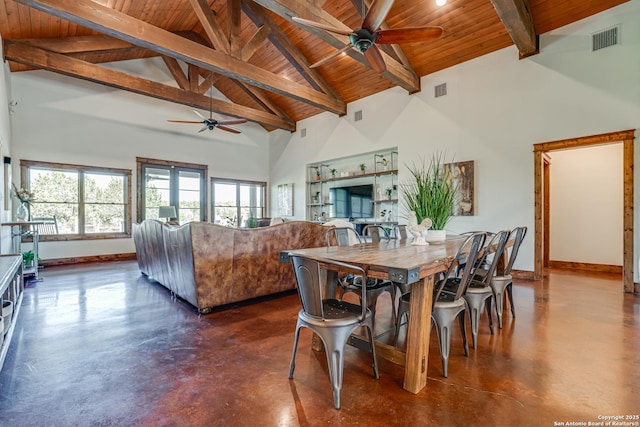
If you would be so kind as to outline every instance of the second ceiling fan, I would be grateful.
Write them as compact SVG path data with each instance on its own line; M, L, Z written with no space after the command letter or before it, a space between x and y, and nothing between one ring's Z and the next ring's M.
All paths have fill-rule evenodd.
M197 111L193 109L194 113L201 119L198 121L174 120L166 120L169 122L193 124L201 124L205 125L197 132L199 133L207 130L213 130L216 128L229 132L239 134L242 132L227 125L234 125L246 123L247 119L242 118L238 119L221 120L217 120L212 117L213 110L212 106L213 98L213 74L211 74L211 85L209 101L209 118L205 117Z
M376 72L381 73L386 70L386 64L376 44L395 44L425 42L437 39L443 35L443 28L438 26L411 27L385 30L379 30L380 26L384 21L395 0L374 0L365 16L364 12L361 28L353 30L345 30L295 16L291 19L301 24L317 28L333 33L350 37L350 43L332 54L311 65L311 69L321 65L349 49L354 48L364 54L371 66Z

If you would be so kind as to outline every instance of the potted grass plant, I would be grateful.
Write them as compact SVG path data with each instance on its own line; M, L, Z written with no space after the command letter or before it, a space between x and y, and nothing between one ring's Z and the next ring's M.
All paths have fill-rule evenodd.
M452 215L457 186L444 166L444 154L436 153L431 156L428 166L423 158L421 164L414 164L408 168L411 175L401 188L404 198L402 202L407 210L415 213L417 224L421 224L424 219L429 218L432 222L431 228L427 234L427 241L443 241L446 236L445 228Z

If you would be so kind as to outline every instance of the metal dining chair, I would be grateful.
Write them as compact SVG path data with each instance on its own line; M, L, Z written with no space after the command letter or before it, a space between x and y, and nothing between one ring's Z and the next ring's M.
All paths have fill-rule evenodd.
M513 300L511 271L516 258L518 254L519 247L524 239L527 232L527 227L523 226L514 228L511 232L510 239L514 239L511 248L507 263L505 267L502 271L496 271L496 275L492 277L489 284L493 292L494 296L499 328L502 329L503 321L503 310L504 294L506 290L509 299L509 303L512 315L515 319L515 310Z
M379 378L373 335L373 314L367 307L367 293L363 294L361 298L362 303L358 305L332 298L324 298L325 283L323 279L327 273L322 271L318 261L305 257L289 254L293 267L302 308L299 312L296 327L292 357L289 372L289 379L293 379L297 347L299 338L300 328L305 327L316 333L324 345L334 397L334 407L340 410L340 393L342 385L344 361L344 349L347 341L354 330L364 327L366 331L373 360L373 375L375 379ZM323 263L328 267L359 276L367 280L364 270L355 266L334 261Z
M354 228L350 227L334 227L329 229L325 232L327 245L329 248L334 243L338 246L349 246L357 244L364 243L361 237Z
M363 228L362 232L362 236L365 238L369 237L372 242L379 242L383 238L390 241L390 236L387 230L383 226L376 224L368 224Z
M463 296L472 278L474 263L464 262L469 259L477 259L486 239L486 235L483 231L469 235L459 249L442 278L435 283L431 319L437 332L444 377L448 377L448 362L450 351L451 331L454 321L458 317L462 336L465 356L469 356L469 349L466 335L465 314L467 303ZM409 315L409 305L411 293L409 292L402 295L396 320L396 345L402 318ZM456 292L444 292L445 286ZM463 264L461 269L456 267L461 260Z
M378 297L385 292L389 292L393 304L395 300L395 285L390 281L386 280L370 278L366 280L367 305L373 315L373 323L375 327L375 316ZM351 242L355 241L359 244L364 243L362 238L352 227L336 227L327 230L327 243L330 247L332 240L336 242L337 246L351 246ZM340 288L339 295L341 301L345 293L350 292L357 294L362 299L363 278L356 275L347 275L340 279L338 284ZM395 322L395 308L392 311L392 321ZM334 232L333 240L329 235ZM357 238L353 239L354 234Z
M395 239L401 240L405 240L408 238L407 227L406 225L395 225L393 229L393 235Z
M510 235L510 230L503 230L496 233L491 233L491 238L485 247L481 257L473 263L472 278L463 296L468 305L469 316L472 335L472 345L474 349L477 348L477 344L480 319L483 308L485 308L488 316L491 334L494 334L494 329L492 315L492 301L494 298L493 290L489 284L502 257L505 247ZM445 292L455 291L445 286L443 290Z

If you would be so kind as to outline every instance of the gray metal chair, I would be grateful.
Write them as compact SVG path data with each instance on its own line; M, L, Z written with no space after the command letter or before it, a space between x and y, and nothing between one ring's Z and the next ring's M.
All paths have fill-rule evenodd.
M505 247L510 235L510 230L502 230L492 235L482 255L474 264L472 274L472 278L463 296L468 305L470 323L472 334L472 345L474 349L477 348L477 343L481 313L485 305L489 321L491 334L494 333L491 302L494 297L493 291L489 284L502 257ZM445 285L444 292L453 291Z
M375 317L378 296L387 291L391 296L392 304L395 300L395 285L390 281L386 280L370 278L366 280L367 305L373 315L373 323L375 327ZM327 230L327 245L331 246L332 239L336 242L338 246L350 246L352 241L357 241L357 244L364 243L361 236L351 227L337 227ZM350 292L357 294L362 299L362 288L363 278L356 275L348 275L339 280L340 291L339 296L341 301L345 293ZM392 321L395 322L395 308L392 312ZM334 239L329 235L334 232Z
M334 243L338 246L350 246L350 245L363 243L361 236L357 233L355 229L351 227L335 227L333 228L329 228L326 232L326 238L327 246L330 247Z
M340 393L343 379L344 355L344 349L347 341L354 330L365 326L373 360L373 374L375 379L379 378L378 369L373 338L373 314L367 307L366 292L361 296L362 304L358 305L331 298L325 298L325 284L322 278L326 277L326 272L322 272L318 261L304 257L290 254L296 280L298 293L303 307L298 314L292 357L290 364L289 379L293 378L300 328L305 327L316 333L323 342L329 370L329 375L333 390L334 404L335 409L340 409ZM366 280L366 273L358 267L338 262L326 263L334 268L356 274Z
M387 230L383 226L376 224L368 224L363 228L362 232L362 236L370 238L372 242L379 242L383 238L390 241L390 236Z
M407 226L405 225L395 225L393 229L393 235L395 239L404 240L408 239Z
M493 292L494 296L499 328L502 329L503 321L502 317L503 311L504 292L506 291L508 296L512 315L515 319L515 313L512 290L512 280L511 271L518 253L519 248L527 232L527 227L515 227L511 232L510 239L513 239L513 242L506 266L503 271L496 271L496 275L490 280L490 286Z
M469 259L477 259L486 239L486 235L483 231L469 235L458 250L456 255L446 271L442 279L436 282L434 290L432 313L431 317L437 332L444 377L448 377L448 362L450 351L451 331L454 321L458 318L462 335L465 355L469 356L469 349L466 334L465 318L464 314L467 308L467 303L463 296L472 278L474 263L464 262ZM396 321L396 344L402 319L405 314L409 315L410 292L402 294ZM444 292L445 285L456 292ZM461 260L464 265L459 270L457 266ZM457 271L460 276L455 276Z

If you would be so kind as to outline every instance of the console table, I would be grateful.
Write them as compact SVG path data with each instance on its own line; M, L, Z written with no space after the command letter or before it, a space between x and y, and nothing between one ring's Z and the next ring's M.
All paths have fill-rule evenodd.
M3 307L5 301L10 301L13 305L13 311L11 319L4 319L4 322L9 322L0 333L0 347L0 369L1 371L10 344L20 308L23 296L24 285L22 268L23 264L21 255L9 254L11 255L0 255L0 294Z
M33 227L33 226L45 224L41 221L15 221L11 222L7 222L0 224L3 226L11 226L12 252L22 255L21 245L23 236L32 236L33 240L33 248L34 258L33 267L25 268L23 272L24 275L33 275L35 280L39 280L38 271L39 239L39 233L37 227Z

